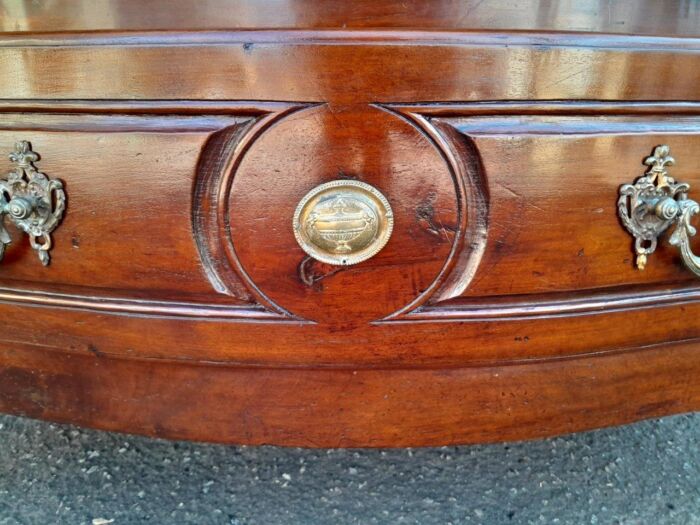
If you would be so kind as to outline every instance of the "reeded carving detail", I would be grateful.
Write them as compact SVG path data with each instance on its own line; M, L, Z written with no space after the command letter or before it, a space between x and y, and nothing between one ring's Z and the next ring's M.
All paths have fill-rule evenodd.
M322 262L338 265L349 265L358 263L368 259L375 255L386 245L393 230L393 213L387 200L377 189L363 182L339 180L323 184L315 188L301 200L295 212L293 222L294 233L298 243L307 254Z
M15 146L15 151L9 154L10 161L16 164L16 168L8 173L7 178L0 181L0 218L7 214L16 227L28 234L32 247L37 253L42 264L46 266L50 261L49 251L52 245L51 233L58 225L65 209L66 198L62 182L55 179L49 179L45 174L38 171L33 163L39 160L39 155L31 149L30 142L20 141ZM0 221L0 261L4 254L5 246L11 242L9 234Z

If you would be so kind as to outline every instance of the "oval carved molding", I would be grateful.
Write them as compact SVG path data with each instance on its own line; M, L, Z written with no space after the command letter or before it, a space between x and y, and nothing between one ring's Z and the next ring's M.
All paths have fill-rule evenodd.
M403 107L370 105L358 108L336 110L325 105L297 105L280 112L263 115L243 128L226 129L214 134L205 147L200 160L193 204L193 228L205 271L213 287L221 293L241 298L287 318L334 324L355 316L360 323L400 320L425 304L434 304L461 294L467 288L485 248L488 224L488 191L477 149L470 139L447 126L436 126L420 114ZM387 247L374 259L351 268L337 268L312 259L298 249L290 225L294 205L316 185L328 183L339 178L377 186L395 209L396 230ZM345 136L343 129L358 129L357 122L367 123L359 127L368 136ZM337 316L317 314L323 310L337 312ZM382 304L388 294L394 298ZM287 150L278 152L281 143ZM359 302L358 292L366 298Z
M202 151L197 168L197 175L194 186L192 209L192 223L195 241L202 261L203 270L215 290L219 293L232 296L254 304L259 304L265 309L279 314L283 317L294 317L266 299L243 269L230 245L229 226L226 216L227 208L225 198L230 190L232 176L246 151L259 135L276 121L291 113L308 106L305 104L289 104L288 106L261 113L243 125L230 126L212 134Z

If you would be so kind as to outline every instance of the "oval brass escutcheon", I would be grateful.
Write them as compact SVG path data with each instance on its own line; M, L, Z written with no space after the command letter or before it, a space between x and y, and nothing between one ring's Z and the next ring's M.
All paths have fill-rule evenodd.
M359 181L336 180L317 186L303 197L296 209L293 221L294 234L298 243L307 254L322 262L338 265L352 265L366 260L377 254L387 244L393 229L393 214L388 201L377 189L370 185Z

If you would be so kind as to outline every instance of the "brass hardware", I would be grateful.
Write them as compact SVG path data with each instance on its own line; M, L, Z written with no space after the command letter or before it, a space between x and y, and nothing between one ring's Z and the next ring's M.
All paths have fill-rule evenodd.
M302 198L294 213L293 224L294 233L298 243L307 254L322 262L338 265L352 265L368 259L377 254L387 244L393 229L393 214L388 201L376 188L359 181L336 180L316 187Z
M696 229L690 224L692 217L700 211L698 203L688 198L690 187L688 183L676 183L674 179L668 175L667 166L673 166L676 160L670 156L670 148L666 144L655 147L652 156L647 157L643 162L651 168L632 184L621 185L618 203L618 214L623 224L635 239L636 262L638 269L643 270L647 262L647 256L655 251L659 237L672 225L676 225L669 239L669 244L678 247L686 267L700 277L700 258L693 254L690 245L690 238L696 233Z
M0 180L0 261L4 254L5 246L12 241L1 220L7 215L15 226L28 234L32 248L37 251L38 256L43 265L48 265L50 260L49 251L52 245L51 232L56 228L62 217L65 207L66 198L61 181L49 178L37 170L33 163L39 160L39 155L32 150L28 141L21 141L16 143L14 152L10 153L9 158L17 167L9 172L6 179Z

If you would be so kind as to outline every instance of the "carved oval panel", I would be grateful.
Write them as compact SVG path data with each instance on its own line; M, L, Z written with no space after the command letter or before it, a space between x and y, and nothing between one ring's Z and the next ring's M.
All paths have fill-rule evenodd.
M455 183L450 167L439 150L421 130L392 112L371 106L335 108L324 105L302 110L278 122L264 133L251 145L234 173L228 199L228 218L233 253L251 281L268 300L294 315L317 322L350 323L380 319L409 305L431 287L450 257L459 227L460 209ZM341 179L369 184L385 196L393 212L393 232L385 247L371 259L347 267L325 264L307 255L296 241L291 221L297 205L315 186Z

